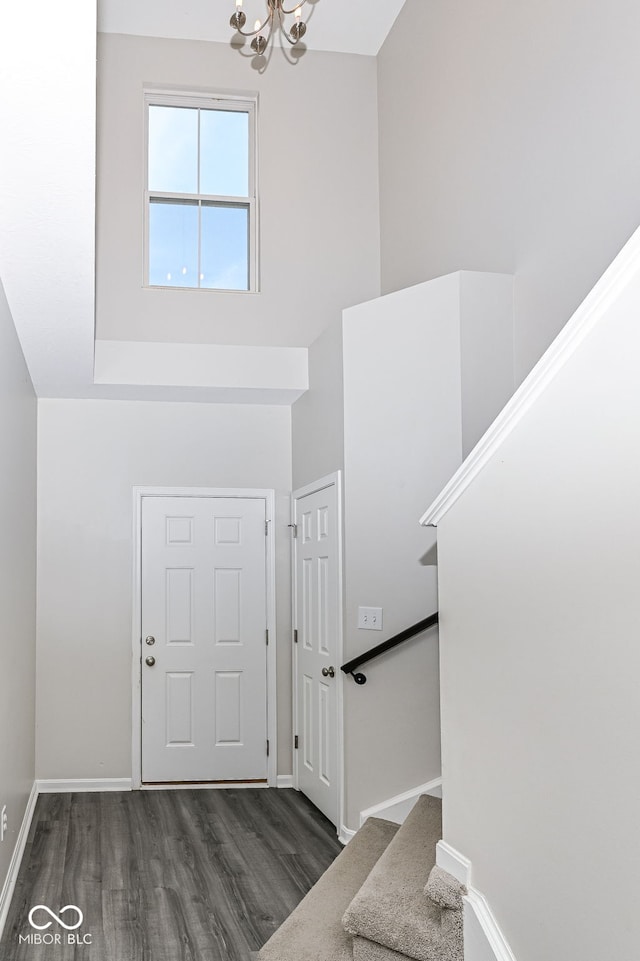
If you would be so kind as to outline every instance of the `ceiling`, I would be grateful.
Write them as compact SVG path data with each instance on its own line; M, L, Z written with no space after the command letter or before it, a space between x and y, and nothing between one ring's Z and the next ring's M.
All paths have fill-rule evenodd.
M98 29L103 32L120 33L157 37L229 42L233 34L229 24L229 18L235 9L234 0L116 0L98 0ZM406 0L309 0L303 16L308 25L305 43L308 49L376 56ZM265 14L266 0L244 0L243 6L249 23ZM289 0L287 6L292 7L296 0Z

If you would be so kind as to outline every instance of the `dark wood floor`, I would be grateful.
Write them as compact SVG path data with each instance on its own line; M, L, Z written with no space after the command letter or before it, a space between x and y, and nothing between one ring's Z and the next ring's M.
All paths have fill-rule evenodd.
M281 923L341 850L332 825L300 794L292 790L237 789L43 795L39 799L0 949L0 961L213 961L248 961ZM29 925L28 914L35 905L46 905L57 915L65 905L77 905L85 915L82 926L69 933L41 909L32 919L38 924L52 923L41 935L54 943L33 944L35 930ZM75 924L76 915L70 910L62 919Z

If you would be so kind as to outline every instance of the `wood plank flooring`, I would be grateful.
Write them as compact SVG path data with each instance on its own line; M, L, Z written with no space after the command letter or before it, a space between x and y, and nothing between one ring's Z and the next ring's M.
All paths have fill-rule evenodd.
M0 950L0 961L249 961L341 851L333 826L302 795L292 790L230 789L43 795L39 798ZM32 917L37 925L52 924L38 933L29 923L29 911L42 904L71 926L78 920L73 909L60 916L60 908L75 904L84 914L83 924L69 932L41 908ZM37 943L38 936L51 943Z

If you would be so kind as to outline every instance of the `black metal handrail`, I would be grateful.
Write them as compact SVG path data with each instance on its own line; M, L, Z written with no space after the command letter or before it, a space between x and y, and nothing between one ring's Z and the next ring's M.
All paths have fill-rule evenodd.
M341 668L343 672L352 676L356 684L362 685L366 683L367 677L360 672L354 673L359 666L386 652L438 623L439 618L438 611L429 616L358 656L345 663Z

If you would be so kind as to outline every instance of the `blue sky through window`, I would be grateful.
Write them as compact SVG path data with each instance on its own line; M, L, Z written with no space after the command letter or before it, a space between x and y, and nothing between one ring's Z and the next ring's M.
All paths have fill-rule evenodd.
M222 207L204 205L202 209L202 254L203 274L201 278L201 286L208 288L217 288L239 290L248 290L248 211L246 207Z
M197 199L203 195L234 198L249 196L249 114L245 111L229 111L198 108L149 105L149 152L148 170L150 198L149 215L149 285L160 286L239 290L249 290L249 205L215 204ZM169 194L191 194L194 199L153 197L154 192Z
M149 190L178 193L198 193L198 110L190 108L149 106Z
M247 112L201 110L200 152L201 156L201 175L200 192L204 194L211 194L246 197L249 193L249 120Z
M151 201L149 213L149 281L151 285L183 287L198 287L198 223L199 209L197 203L184 203L160 201Z

